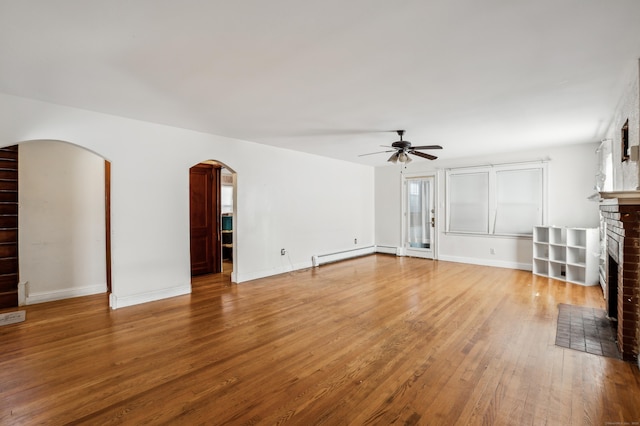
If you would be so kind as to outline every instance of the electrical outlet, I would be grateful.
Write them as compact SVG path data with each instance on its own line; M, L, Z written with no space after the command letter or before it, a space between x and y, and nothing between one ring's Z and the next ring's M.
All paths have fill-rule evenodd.
M280 252L283 257L286 253L286 251L283 247Z
M490 253L491 255L495 255L496 253L495 254L495 250L494 248L490 248Z
M357 238L354 238L354 244L357 244Z

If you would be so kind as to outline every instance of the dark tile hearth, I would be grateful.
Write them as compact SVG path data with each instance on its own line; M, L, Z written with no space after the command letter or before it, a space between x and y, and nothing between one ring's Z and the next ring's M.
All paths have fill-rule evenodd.
M615 341L616 331L616 324L607 318L605 310L593 308L563 304L558 304L559 310L555 345L562 347L589 353L618 359L622 358Z

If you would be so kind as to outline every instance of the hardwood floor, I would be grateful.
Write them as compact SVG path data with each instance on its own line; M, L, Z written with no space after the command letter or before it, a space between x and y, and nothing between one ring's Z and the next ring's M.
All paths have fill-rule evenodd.
M597 287L583 287L546 279L521 271L380 255L376 255L236 285L228 284L224 275L194 278L192 294L110 312L105 295L28 306L25 323L0 327L0 424L290 424L301 425L384 424L467 425L484 424L535 425L632 424L640 421L640 374L637 365L554 346L558 302L603 308L602 291Z

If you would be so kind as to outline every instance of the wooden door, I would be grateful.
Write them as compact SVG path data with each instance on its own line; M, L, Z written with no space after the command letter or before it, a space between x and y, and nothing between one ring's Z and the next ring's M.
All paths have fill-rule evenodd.
M196 275L221 272L220 210L220 167L202 163L190 168L190 232L191 274Z
M0 308L18 307L18 282L19 278L18 271L18 145L0 149Z

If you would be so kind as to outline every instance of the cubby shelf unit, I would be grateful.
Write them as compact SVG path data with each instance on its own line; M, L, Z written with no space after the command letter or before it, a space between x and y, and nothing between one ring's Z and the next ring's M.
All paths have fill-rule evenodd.
M599 272L598 268L600 255L599 232L598 228L570 228L547 226L535 226L533 232L533 260L532 269L534 274L577 284L591 286L599 283Z

